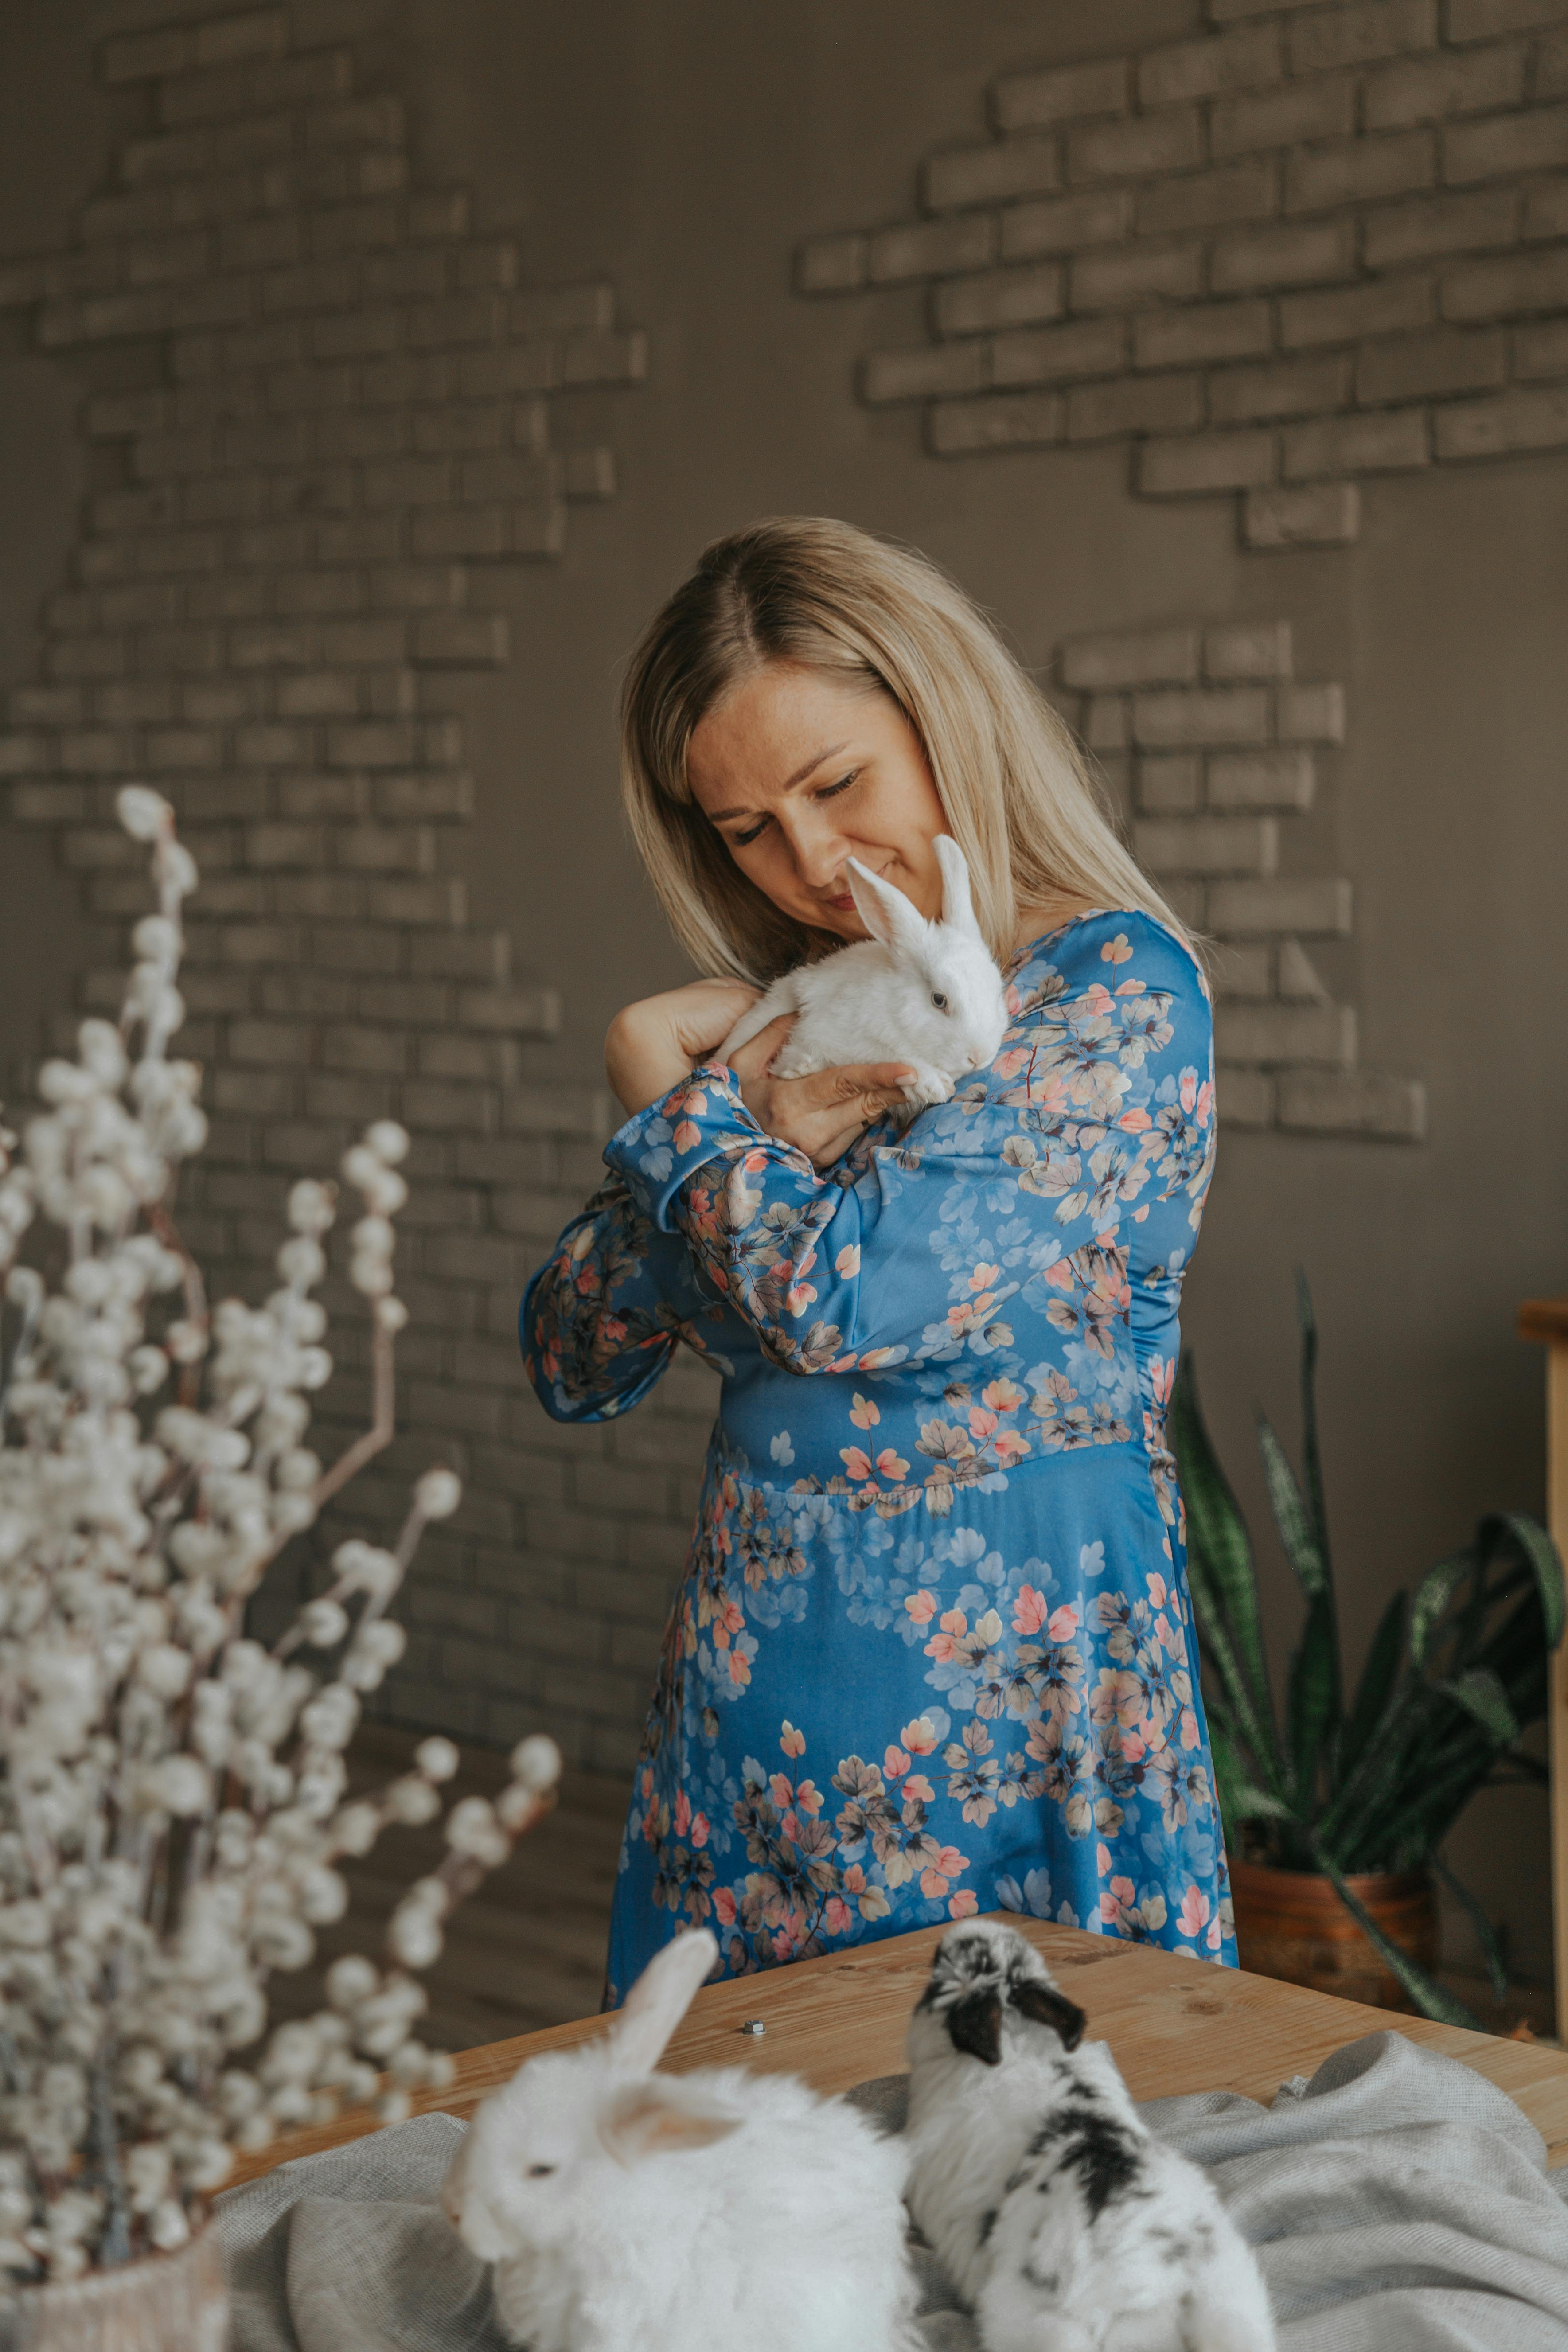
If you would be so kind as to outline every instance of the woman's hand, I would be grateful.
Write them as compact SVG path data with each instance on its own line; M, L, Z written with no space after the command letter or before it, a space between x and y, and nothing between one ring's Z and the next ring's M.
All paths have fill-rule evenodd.
M767 1135L806 1152L816 1166L825 1168L836 1161L871 1123L890 1108L904 1101L904 1083L915 1074L907 1065L897 1063L838 1066L799 1078L777 1078L769 1075L769 1065L789 1034L793 1016L776 1019L730 1057L745 1105Z
M761 992L742 982L709 978L628 1005L613 1020L605 1043L607 1081L628 1117L663 1097L697 1064L712 1055Z

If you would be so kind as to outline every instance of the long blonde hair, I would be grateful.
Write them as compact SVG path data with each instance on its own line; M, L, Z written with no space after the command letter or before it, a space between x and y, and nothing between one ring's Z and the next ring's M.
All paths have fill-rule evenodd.
M890 695L919 737L951 832L968 859L974 908L992 951L1005 963L1013 950L1020 907L1068 898L1107 909L1141 908L1186 940L1185 929L1118 839L1086 761L1068 728L1025 675L984 615L950 578L921 555L832 519L773 518L712 544L648 625L632 656L622 695L622 796L634 838L676 936L701 972L763 984L829 941L786 918L740 870L694 797L686 767L690 739L703 718L735 683L771 663L789 663Z

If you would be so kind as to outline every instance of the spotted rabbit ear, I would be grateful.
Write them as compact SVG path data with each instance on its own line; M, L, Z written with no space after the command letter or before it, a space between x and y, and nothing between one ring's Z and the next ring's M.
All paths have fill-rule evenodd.
M1033 1979L1024 1979L1010 1987L1009 2001L1024 2015L1048 2027L1058 2035L1067 2052L1074 2051L1081 2042L1087 2020L1084 2012L1053 1988Z
M689 1929L678 1936L656 1955L631 1989L610 2032L611 2056L618 2073L640 2075L652 2073L695 1994L719 1958L718 1942L708 1929Z
M999 2063L1002 2005L999 1992L994 1989L971 1993L947 2010L946 2022L951 2041L956 2050L977 2057L989 2066Z

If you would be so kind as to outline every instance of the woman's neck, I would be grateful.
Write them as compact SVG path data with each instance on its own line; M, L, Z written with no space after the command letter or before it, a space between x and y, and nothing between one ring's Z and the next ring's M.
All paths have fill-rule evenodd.
M1094 910L1092 901L1075 895L1064 894L1057 898L1020 908L1011 946L1011 952L1016 955L1030 943L1059 929L1079 917Z

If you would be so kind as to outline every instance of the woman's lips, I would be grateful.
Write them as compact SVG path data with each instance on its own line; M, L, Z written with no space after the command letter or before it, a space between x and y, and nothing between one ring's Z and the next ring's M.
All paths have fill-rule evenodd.
M829 899L828 903L832 908L846 911L853 910L855 902L852 895L847 893Z

